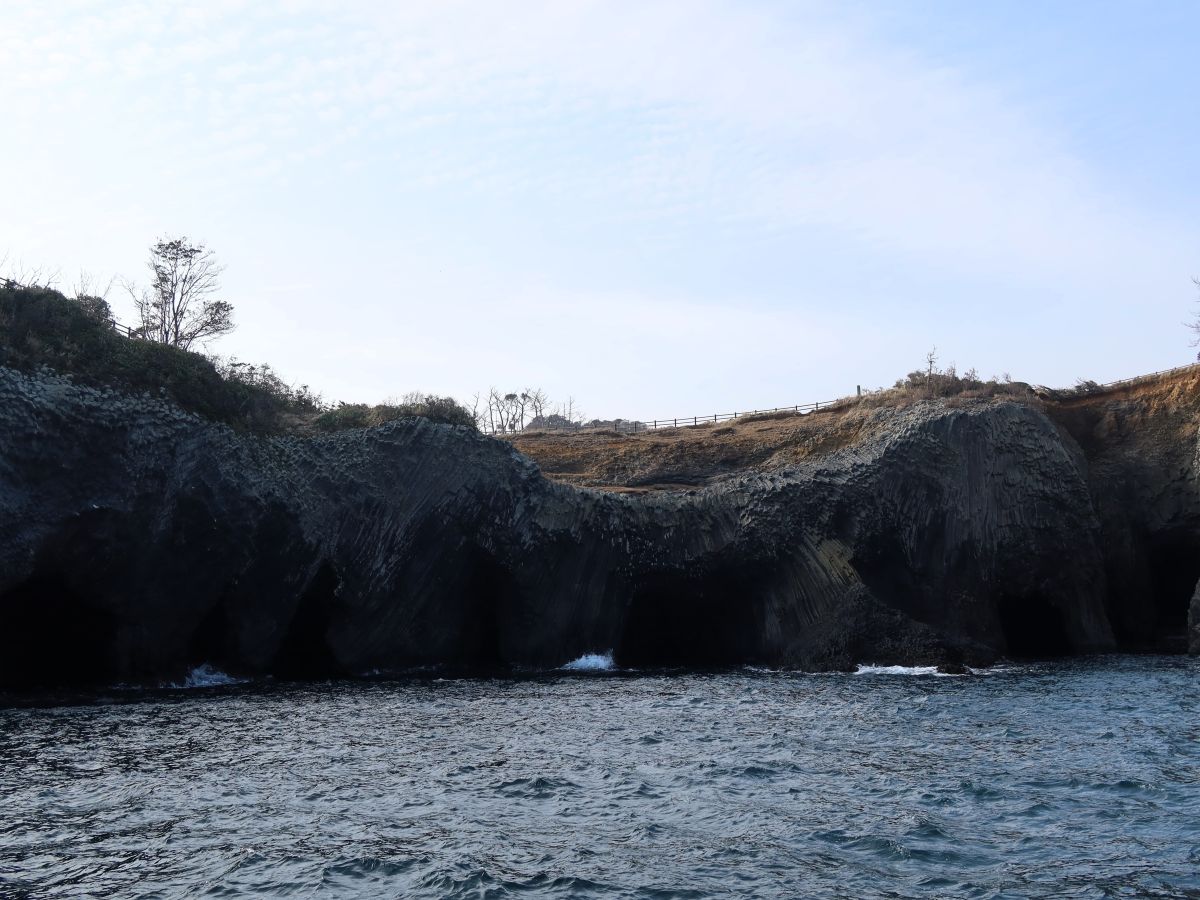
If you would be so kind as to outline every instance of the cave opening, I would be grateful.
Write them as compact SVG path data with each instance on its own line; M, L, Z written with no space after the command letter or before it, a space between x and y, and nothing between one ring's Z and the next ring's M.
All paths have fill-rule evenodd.
M459 664L482 669L501 669L506 663L502 630L507 611L512 607L512 598L515 593L515 586L512 574L489 553L480 550L473 554L467 565L468 575L463 593L467 603L461 621L462 634L459 643Z
M1002 596L998 603L998 613L1008 655L1019 658L1051 658L1070 654L1072 649L1061 611L1040 594L1036 592Z
M43 576L26 581L0 598L0 685L15 686L74 685L112 681L120 675L115 654L117 619L112 615L89 605L60 578Z
M228 599L224 597L204 616L190 639L188 649L188 661L192 666L207 663L225 669L228 664L229 650L229 616L227 610Z
M648 578L634 589L625 623L615 655L620 665L634 667L657 666L699 668L716 668L756 661L761 643L761 609L750 580L737 577L731 573L703 576L672 573Z
M336 677L344 674L329 643L329 631L339 580L331 565L326 563L318 570L299 600L287 630L271 666L272 674L288 679L305 680Z
M1146 545L1146 555L1154 620L1153 636L1160 649L1170 649L1176 644L1181 652L1185 647L1190 602L1200 577L1200 550L1191 536L1183 534L1168 534L1149 539Z

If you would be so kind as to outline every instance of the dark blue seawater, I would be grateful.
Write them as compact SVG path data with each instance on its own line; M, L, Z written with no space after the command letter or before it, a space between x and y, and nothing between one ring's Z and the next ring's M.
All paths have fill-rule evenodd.
M509 680L417 679L299 686L275 684L140 693L115 691L68 705L0 709L0 895L7 897L1010 897L1200 897L1200 660L1116 657L955 677L906 674L806 675L744 671L715 674L561 675Z

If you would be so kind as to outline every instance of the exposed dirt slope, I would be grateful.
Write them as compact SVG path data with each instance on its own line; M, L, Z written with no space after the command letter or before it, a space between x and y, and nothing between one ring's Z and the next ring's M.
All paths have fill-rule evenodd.
M690 489L715 483L742 472L772 471L853 446L886 430L900 411L922 401L908 393L891 392L806 414L785 413L634 434L603 431L523 433L509 438L514 447L537 462L546 477L573 485L620 492ZM1194 442L1195 421L1200 409L1200 366L1160 377L1149 377L1121 386L1087 392L1030 390L993 398L964 396L945 402L968 408L1015 400L1040 408L1075 438L1088 455L1138 450L1143 444L1176 447Z
M547 477L579 486L622 491L685 489L706 485L740 472L772 470L853 444L878 430L878 418L852 406L806 414L778 414L634 434L601 431L524 433L510 438L516 448L537 462Z

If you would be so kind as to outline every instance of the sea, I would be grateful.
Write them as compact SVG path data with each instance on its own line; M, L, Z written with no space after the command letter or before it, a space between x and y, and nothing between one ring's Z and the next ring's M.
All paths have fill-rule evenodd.
M239 681L205 665L174 685L0 697L0 896L7 898L327 898L671 898L1200 897L1200 658L1114 655L1040 664L1009 664L953 677L930 669L861 665L856 673L808 674L752 669L701 672L620 670L602 651L555 671L472 679L428 672L336 682Z

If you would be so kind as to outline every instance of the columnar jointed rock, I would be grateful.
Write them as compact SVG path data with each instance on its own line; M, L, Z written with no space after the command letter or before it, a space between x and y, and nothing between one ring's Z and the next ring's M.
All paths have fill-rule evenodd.
M152 399L86 389L49 374L29 376L0 368L0 685L165 677L203 660L238 670L300 676L357 673L427 665L552 666L593 650L613 649L619 661L639 665L759 663L821 669L867 660L902 662L985 660L1004 653L1051 654L1112 649L1115 645L1105 608L1106 568L1083 453L1038 410L1018 403L983 403L957 409L934 403L876 413L889 421L876 437L795 468L745 476L696 492L634 496L579 490L549 481L505 442L417 419L314 439L264 439L235 433Z

